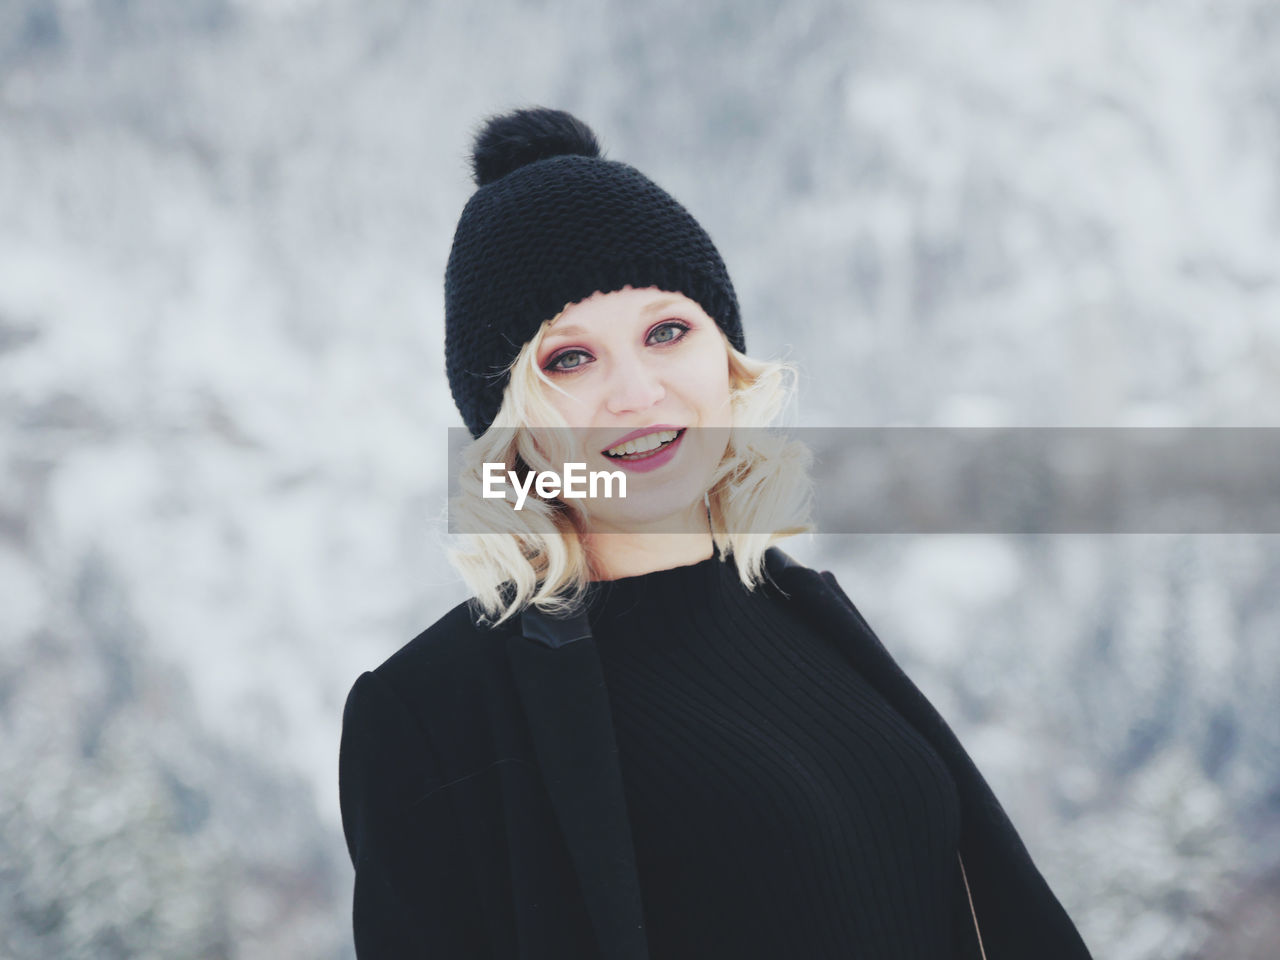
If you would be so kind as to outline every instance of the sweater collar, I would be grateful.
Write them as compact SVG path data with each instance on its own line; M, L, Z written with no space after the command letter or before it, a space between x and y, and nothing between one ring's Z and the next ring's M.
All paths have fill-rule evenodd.
M573 862L596 934L609 955L624 960L647 960L648 956L637 867L607 692L595 642L585 611L557 619L529 607L520 617L520 631L507 636L507 654L551 801ZM814 589L821 577L774 547L765 554L768 577L785 591Z

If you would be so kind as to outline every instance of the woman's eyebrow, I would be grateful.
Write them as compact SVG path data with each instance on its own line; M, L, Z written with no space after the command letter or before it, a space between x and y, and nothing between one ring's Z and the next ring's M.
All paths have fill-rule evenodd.
M567 325L562 327L558 325L552 325L548 330L546 336L576 336L583 333L582 327L574 325Z
M671 306L680 302L682 298L676 297L671 297L654 302L643 308L641 312L644 316L659 312L666 309Z

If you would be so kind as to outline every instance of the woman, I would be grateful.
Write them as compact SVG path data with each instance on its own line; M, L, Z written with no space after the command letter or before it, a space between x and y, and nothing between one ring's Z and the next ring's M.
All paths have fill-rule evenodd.
M359 957L628 958L1088 958L1086 948L979 772L939 715L895 663L832 576L797 565L772 544L804 528L804 451L749 429L769 422L785 397L783 366L748 359L734 289L712 241L685 208L632 167L602 158L592 131L564 112L533 108L489 120L472 153L477 190L461 214L446 274L446 359L451 392L475 441L457 505L466 534L453 559L475 594L354 684L345 709L339 772L344 827L355 870L354 927ZM514 483L569 458L626 477L628 496L577 501L567 495L483 497L482 464L499 463Z

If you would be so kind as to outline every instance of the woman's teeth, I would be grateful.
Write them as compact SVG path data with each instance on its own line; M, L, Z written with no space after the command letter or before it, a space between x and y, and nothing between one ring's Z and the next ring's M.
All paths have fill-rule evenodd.
M605 451L607 455L615 457L647 452L675 439L680 431L671 430L669 431L659 431L610 448Z

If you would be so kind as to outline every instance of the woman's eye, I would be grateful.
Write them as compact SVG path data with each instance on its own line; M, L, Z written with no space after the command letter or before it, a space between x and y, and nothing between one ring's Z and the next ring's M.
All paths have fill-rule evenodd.
M650 342L663 343L669 343L680 339L689 329L688 325L673 321L658 326L650 333Z
M556 355L542 367L548 373L563 373L575 371L592 362L592 357L587 352L577 349L570 349ZM679 321L668 321L657 326L650 331L646 342L653 345L662 345L676 342L683 338L690 328L689 324Z
M554 372L561 372L576 369L586 362L586 355L583 351L571 350L562 353L553 358L544 369Z

